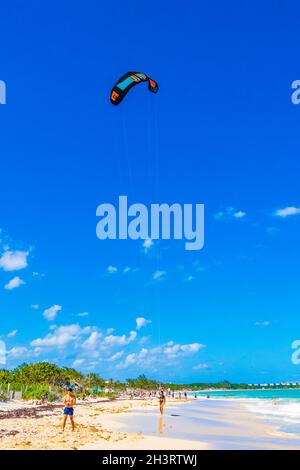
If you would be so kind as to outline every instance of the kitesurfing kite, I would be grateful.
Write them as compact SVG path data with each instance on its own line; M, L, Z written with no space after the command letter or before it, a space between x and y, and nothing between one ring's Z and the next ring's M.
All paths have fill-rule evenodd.
M119 105L126 95L131 88L140 83L144 82L148 82L148 90L151 92L156 94L158 91L158 83L146 75L142 73L138 72L128 72L122 76L114 86L111 92L110 99L111 103L115 105Z

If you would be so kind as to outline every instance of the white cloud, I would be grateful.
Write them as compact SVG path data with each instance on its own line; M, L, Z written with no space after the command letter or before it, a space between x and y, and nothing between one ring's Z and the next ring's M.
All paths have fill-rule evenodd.
M179 360L187 356L196 354L201 349L205 347L203 344L198 343L184 344L186 345L176 344L172 341L171 341L163 345L154 347L149 349L143 348L137 353L130 353L125 359L125 360L117 365L117 369L124 369L133 365L137 365L144 368L152 368L158 364L166 366L173 365Z
M132 331L127 335L109 335L103 336L103 333L95 326L90 326L82 328L77 324L72 324L58 327L53 325L50 333L43 337L32 340L30 346L35 349L31 352L38 356L46 352L48 353L64 350L72 352L77 351L77 355L76 360L80 359L84 359L86 369L92 359L97 361L101 360L107 363L114 362L121 358L124 353L123 348L134 342L137 336L137 331Z
M25 355L27 355L28 351L29 350L25 347L15 347L13 348L7 352L8 359L15 359L24 358Z
M255 326L264 326L266 327L271 325L272 324L268 321L264 321L260 322L255 322Z
M82 345L83 348L88 349L95 349L98 344L100 339L102 335L97 331L93 331L89 337Z
M118 268L114 266L111 265L107 267L107 272L110 274L114 274L118 272Z
M169 342L163 351L164 354L171 355L177 354L181 352L191 353L195 353L197 352L205 346L203 344L197 343L185 344L187 345L174 344L173 342Z
M35 347L32 351L33 356L35 357L39 357L43 352L43 348L37 347Z
M137 330L140 330L141 328L146 326L151 323L151 320L148 320L143 317L139 317L137 318L136 319L136 326Z
M102 331L96 326L82 327L78 324L58 326L52 323L46 335L32 340L30 344L30 349L26 349L26 357L41 357L41 359L73 356L73 367L80 366L88 371L92 367L97 367L100 360L102 363L103 373L110 373L112 369L124 369L136 365L137 373L146 369L152 372L156 371L158 367L179 367L185 359L196 355L205 346L197 342L185 344L181 344L170 341L163 344L147 348L136 341L138 335L137 331L133 330L126 334L113 334L113 328ZM150 321L139 316L136 326L141 328ZM15 356L23 350L11 350L11 356ZM105 372L105 364L107 369Z
M31 308L35 310L38 310L39 309L39 305L37 304L31 304Z
M286 218L292 216L300 215L300 208L298 207L297 207L292 206L288 207L275 211L274 215L281 218Z
M149 239L144 240L143 245L142 245L144 249L144 252L147 254L150 249L154 246L154 241L152 239L148 238Z
M158 270L154 272L153 276L153 280L156 281L160 281L165 279L167 273L165 273L167 272L162 270Z
M240 211L238 211L234 213L233 216L235 218L240 219L246 217L247 213L246 215L246 212Z
M217 212L214 216L215 220L220 221L224 221L236 219L242 219L246 217L247 213L241 210L237 210L233 207L229 207L221 211Z
M119 365L119 368L126 368L132 365L134 365L139 357L137 354L133 353L132 353L128 355L127 356L122 364Z
M106 346L123 346L127 345L135 340L137 335L136 331L131 331L128 337L124 334L120 336L114 335L109 335L104 338L103 344Z
M79 312L77 316L80 317L85 317L89 315L89 313L87 312L80 312L80 314Z
M46 336L34 339L29 345L35 349L31 350L31 355L40 356L46 353L48 354L62 350L72 353L76 350L77 354L76 360L84 359L85 369L88 369L91 360L97 361L101 360L108 364L115 362L122 357L124 353L123 349L135 341L137 336L137 332L133 330L127 334L115 335L106 333L105 337L97 326L88 326L83 328L78 324L59 326L51 325L51 331ZM113 332L112 328L108 331Z
M208 364L204 363L202 363L195 365L193 368L193 370L204 370L209 369L209 368Z
M197 273L200 272L202 273L205 272L210 269L210 266L207 265L203 265L199 260L194 260L196 261L192 264L194 264L195 270Z
M16 276L7 283L4 287L5 289L10 290L14 289L26 284L20 277Z
M58 312L62 310L62 307L59 305L53 305L53 306L45 310L44 310L43 314L44 318L45 318L49 321L53 321L56 317L58 313Z
M7 335L8 338L11 338L16 336L18 332L18 330L14 330L9 333Z
M134 274L138 272L140 268L127 266L123 269L122 273L123 275L130 274Z
M6 250L2 255L0 259L0 268L1 268L5 271L14 271L26 268L28 264L27 259L29 252L25 251L16 251Z
M43 338L38 338L32 341L30 345L34 347L45 348L63 348L70 344L75 342L79 340L82 336L90 334L91 330L91 327L82 328L77 324L70 324L72 325L67 325L56 328L53 333L50 333Z
M46 274L35 271L33 271L32 274L33 277L37 277L42 278L46 276L44 275Z
M72 367L75 368L79 367L80 366L84 363L84 359L82 358L78 358L80 359L77 359L73 362Z
M123 356L124 352L125 351L120 351L116 353L112 356L107 359L108 362L113 362L119 359Z
M149 341L149 337L148 336L144 336L139 340L138 344L142 346L143 345Z

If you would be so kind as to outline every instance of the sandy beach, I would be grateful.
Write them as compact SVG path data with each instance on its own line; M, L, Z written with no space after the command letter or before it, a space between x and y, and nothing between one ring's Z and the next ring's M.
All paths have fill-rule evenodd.
M61 404L35 406L12 402L0 405L0 449L53 450L57 449L68 450L86 449L103 450L146 450L150 449L195 450L224 449L300 449L300 439L296 434L281 432L275 420L257 415L244 402L237 400L190 400L186 402L168 401L164 416L160 417L156 400L99 400L77 403L75 415L76 430L72 432L69 422L63 434L61 429L62 409Z

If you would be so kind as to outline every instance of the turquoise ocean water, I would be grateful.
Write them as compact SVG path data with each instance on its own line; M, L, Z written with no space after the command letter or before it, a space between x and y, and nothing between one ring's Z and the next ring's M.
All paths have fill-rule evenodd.
M194 397L196 393L197 397L204 397L208 395L215 398L219 397L220 398L234 398L245 399L249 398L256 399L271 399L275 398L279 400L280 399L287 399L295 401L300 401L300 389L275 389L273 390L243 390L225 391L221 390L215 391L202 391L191 393L189 395L190 397Z
M216 391L196 392L196 397L202 401L208 395L211 401L222 401L225 403L234 400L239 400L253 413L258 417L272 420L278 425L278 429L286 433L292 433L298 436L300 435L300 389L274 389L270 390L249 390L227 391L220 390ZM192 398L195 398L195 392L188 395Z

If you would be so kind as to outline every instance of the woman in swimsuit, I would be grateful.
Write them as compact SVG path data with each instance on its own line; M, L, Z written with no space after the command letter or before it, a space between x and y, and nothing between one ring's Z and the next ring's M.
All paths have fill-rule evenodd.
M161 415L163 415L164 409L164 408L166 401L165 395L162 389L159 393L159 406Z

